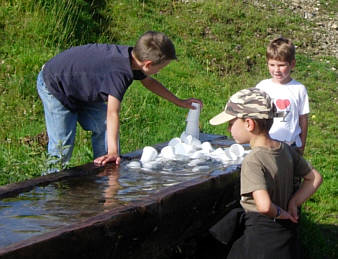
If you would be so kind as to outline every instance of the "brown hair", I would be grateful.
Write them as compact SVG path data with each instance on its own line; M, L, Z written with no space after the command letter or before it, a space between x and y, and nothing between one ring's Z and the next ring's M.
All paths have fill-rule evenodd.
M236 118L243 120L241 121L245 121L246 118L249 118L253 120L255 124L255 126L260 130L258 131L262 133L266 133L268 134L273 123L273 118L269 119L258 119L249 117L239 118L238 117Z
M276 39L275 39L270 42L267 48L266 55L267 60L271 59L291 63L295 58L295 48L291 40L281 37Z
M256 124L256 125L259 129L261 132L268 133L273 123L273 119L253 119Z
M164 34L160 32L148 31L141 36L138 40L133 50L133 53L138 60L141 61L150 60L155 65L161 64L169 60L173 60L177 59L174 45L170 39Z

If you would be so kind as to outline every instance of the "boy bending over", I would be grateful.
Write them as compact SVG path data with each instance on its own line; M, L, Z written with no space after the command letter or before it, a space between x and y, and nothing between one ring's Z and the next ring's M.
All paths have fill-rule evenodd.
M194 99L179 99L159 82L150 76L158 72L176 58L175 48L171 40L164 33L149 31L141 36L134 47L111 44L90 44L73 47L60 53L46 63L38 76L37 83L37 88L44 107L46 126L49 139L48 152L51 157L55 157L55 163L59 162L66 163L70 160L74 144L77 121L84 129L92 132L92 144L94 156L94 162L99 165L104 165L109 162L120 163L119 146L119 116L121 103L125 93L134 80L140 80L142 85L154 93L183 108L194 109L191 102L197 102L202 104L200 100ZM49 173L57 170L52 169Z

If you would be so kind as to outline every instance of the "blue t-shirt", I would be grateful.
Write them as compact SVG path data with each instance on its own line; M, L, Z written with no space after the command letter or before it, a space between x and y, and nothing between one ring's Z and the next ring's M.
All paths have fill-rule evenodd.
M109 94L122 101L125 92L134 80L141 80L147 77L141 70L132 70L131 65L131 55L132 47L109 44L89 44L87 45L73 47L60 53L47 62L43 69L43 77L49 91L65 106L73 111L80 110L82 106L89 102L106 102Z

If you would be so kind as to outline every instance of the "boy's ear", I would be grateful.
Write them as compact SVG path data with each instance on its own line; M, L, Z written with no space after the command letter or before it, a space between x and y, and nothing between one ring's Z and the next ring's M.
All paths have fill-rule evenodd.
M152 64L153 62L149 60L147 60L143 61L143 63L144 67L148 69Z
M290 66L291 64L291 69L293 69L294 68L296 64L296 60L294 59L292 60Z
M254 120L250 118L246 118L245 120L245 124L246 128L249 132L253 131L255 128L255 124Z

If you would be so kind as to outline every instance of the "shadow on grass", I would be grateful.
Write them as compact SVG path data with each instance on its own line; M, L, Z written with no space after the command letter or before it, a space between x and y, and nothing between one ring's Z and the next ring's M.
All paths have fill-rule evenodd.
M311 215L303 211L301 221L301 227L300 232L301 236L301 240L304 252L304 259L333 259L338 257L338 225L334 224L318 224L314 223L311 219Z
M303 259L333 259L338 258L338 225L330 224L318 224L314 223L309 214L303 211L301 219L301 223L299 231L303 254ZM210 258L217 259L225 258L230 250L230 247L223 245L207 234L204 234L185 243L183 247L177 247L170 259L206 259Z

